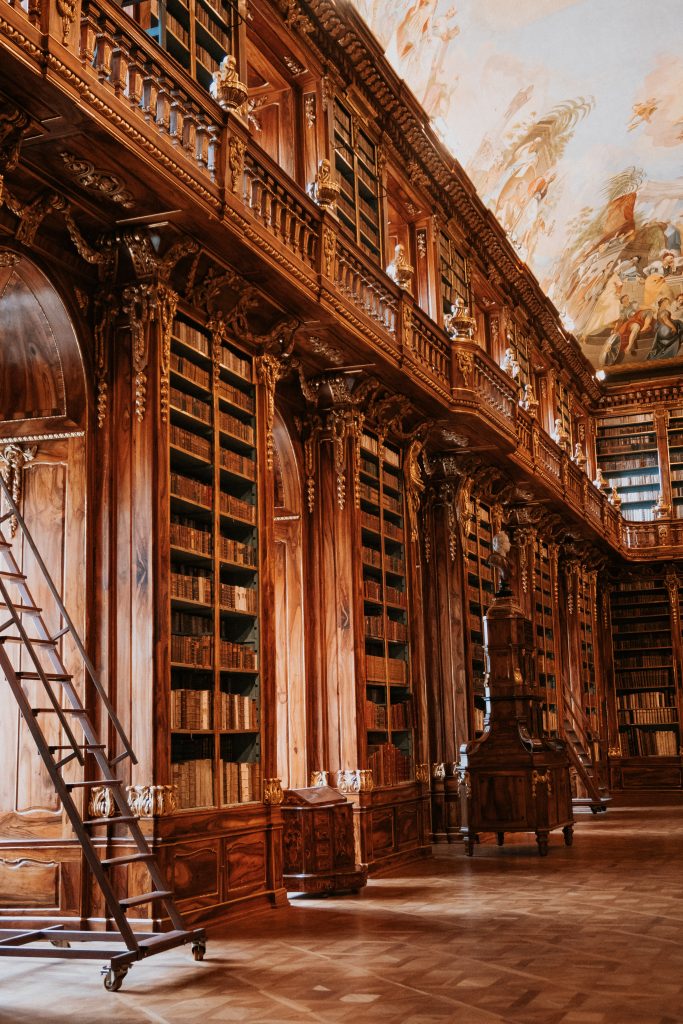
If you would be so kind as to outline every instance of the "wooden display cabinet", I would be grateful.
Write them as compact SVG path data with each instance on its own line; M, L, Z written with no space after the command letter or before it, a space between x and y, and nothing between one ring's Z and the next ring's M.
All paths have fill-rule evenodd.
M282 809L283 821L283 862L284 882L288 891L311 893L356 892L367 883L367 868L355 862L353 804L335 789L327 786L320 786L286 791Z
M461 748L460 777L462 834L467 854L472 856L479 832L495 832L501 846L506 832L535 832L540 855L547 854L549 832L562 827L566 844L571 846L573 823L568 759L563 741L543 736L541 704L542 698L534 679L532 665L535 646L532 625L512 598L498 596L486 615L486 652L489 675L491 711L484 735Z

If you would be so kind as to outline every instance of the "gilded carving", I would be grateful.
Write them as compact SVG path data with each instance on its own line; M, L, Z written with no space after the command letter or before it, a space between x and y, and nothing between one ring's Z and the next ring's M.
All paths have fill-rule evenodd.
M532 798L535 798L538 785L541 784L545 784L548 796L552 794L552 777L550 769L548 769L544 772L539 772L535 769L534 769L531 776Z
M57 0L57 9L62 21L62 43L66 44L70 35L72 25L75 19L76 11L76 0Z
M323 787L329 785L329 773L325 770L312 770L310 777L310 787Z
M466 387L469 387L474 369L474 358L472 353L456 350L456 359L458 367Z
M19 253L10 252L9 250L0 251L0 267L12 267L16 266L20 259Z
M344 510L346 489L345 472L345 450L349 424L345 410L332 409L327 413L326 422L327 432L333 446L333 457L336 485L337 504L340 510Z
M308 188L309 194L321 209L333 211L340 192L340 186L333 174L329 159L323 158L320 162L314 180Z
M465 795L468 799L472 797L471 778L468 770L455 765L454 768L454 774L458 779L459 787L464 787Z
M306 124L309 129L314 127L316 122L316 101L314 95L306 95L304 103L304 109Z
M207 321L207 328L211 335L211 349L212 365L214 384L218 382L220 371L223 343L227 336L227 326L221 314L219 314Z
M4 180L6 173L13 170L17 166L22 140L29 126L29 117L17 108L5 103L0 111L0 204L3 200Z
M158 313L160 324L160 414L162 422L168 421L170 398L170 386L169 382L170 370L171 340L173 326L178 300L178 296L176 292L162 284L157 290Z
M672 571L668 571L665 577L665 583L669 596L671 613L674 623L678 624L679 618L679 581L677 575Z
M223 110L234 110L242 106L248 98L248 90L246 85L240 81L237 66L236 58L231 54L227 54L223 59L218 70L213 73L210 92Z
M342 793L357 793L365 791L368 792L374 790L374 782L373 775L371 770L355 769L343 769L336 772L336 788Z
M421 764L417 764L415 768L415 778L418 783L429 783L430 779L429 763L423 763Z
M69 172L83 188L99 197L106 198L128 210L135 206L133 194L125 188L122 180L112 173L96 170L95 165L88 161L80 158L75 154L65 150L61 152L60 156Z
M264 804L273 805L278 805L283 803L284 797L281 781L279 778L271 778L269 779L264 779L264 787L263 800Z
M110 786L99 786L97 787L92 787L88 804L88 816L91 818L107 818L112 817L119 812L112 794Z
M269 470L273 470L274 460L274 441L273 432L275 416L275 397L277 384L284 372L285 364L277 356L270 354L264 354L256 357L255 364L257 379L265 387L266 405L266 448L267 466Z
M246 144L243 139L235 135L231 135L228 141L228 163L230 171L231 192L237 193L239 183L244 171L244 159L246 148Z
M325 273L328 278L332 277L332 273L336 254L336 248L337 240L335 232L329 226L324 226L323 231L323 254Z
M433 763L431 771L432 778L435 780L444 780L446 777L446 766L444 762L440 763Z
M25 464L34 461L37 451L37 446L21 446L13 442L6 444L0 454L0 474L11 496L15 506L19 508L22 490L22 478ZM16 515L12 515L9 520L11 536L16 536L18 525Z
M414 438L407 448L404 471L411 540L417 541L419 536L419 511L423 493L425 489L425 485L420 464L420 458L425 446L425 439Z
M5 203L11 211L19 220L15 235L16 240L22 242L28 246L33 245L36 233L46 216L53 210L63 210L67 207L65 200L54 192L43 192L31 202L22 205L5 189Z
M128 324L131 335L132 359L134 378L134 395L135 415L140 423L144 418L146 406L147 378L147 368L149 356L149 325L154 316L156 301L155 289L148 285L127 286L122 292L122 311L128 318Z
M361 444L363 428L365 417L363 413L356 408L348 413L349 429L353 444L352 455L355 507L360 510L361 494L361 483L360 479L361 467Z
M131 810L135 816L144 818L164 816L174 813L177 808L177 787L174 783L170 785L130 785L126 787L127 798Z

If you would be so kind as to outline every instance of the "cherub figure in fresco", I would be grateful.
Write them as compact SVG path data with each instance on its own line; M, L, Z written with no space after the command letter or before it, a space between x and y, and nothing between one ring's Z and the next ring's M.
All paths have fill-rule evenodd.
M632 108L633 114L628 125L628 131L632 131L640 125L644 123L649 123L652 117L658 108L658 101L654 98L650 98L643 102L634 104Z
M624 361L626 355L634 355L638 338L650 328L654 318L653 310L638 307L636 303L627 294L622 294L620 298L620 315L614 325L613 332L607 342L602 360L604 365L613 365Z
M391 51L394 46L399 70L431 117L442 116L447 112L453 87L453 58L447 61L449 46L452 40L459 35L460 29L454 20L458 13L454 5L442 14L438 13L439 0L413 0L396 29L394 40L386 51L391 60ZM444 68L447 64L447 74Z
M674 358L678 353L683 337L683 321L674 318L672 314L672 305L670 297L664 296L658 300L657 305L654 340L652 348L647 357L648 360Z

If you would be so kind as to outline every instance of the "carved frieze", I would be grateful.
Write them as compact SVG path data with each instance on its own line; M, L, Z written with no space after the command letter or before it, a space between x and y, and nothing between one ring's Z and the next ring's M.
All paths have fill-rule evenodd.
M113 173L96 169L93 163L79 157L74 153L64 150L59 154L68 172L82 188L99 198L104 198L121 206L125 209L131 209L135 206L133 194L126 189L123 180Z
M176 784L166 785L138 785L127 785L126 790L129 806L135 816L145 818L165 816L174 813L177 809L178 804L177 795L177 788Z
M270 778L264 780L263 803L270 805L279 805L283 803L284 795L280 778Z
M255 362L255 369L258 382L264 386L266 401L266 450L267 466L269 470L273 470L274 460L274 439L273 435L275 415L275 397L277 384L285 372L286 364L282 359L267 353L256 357Z
M16 107L4 101L0 114L0 202L3 201L5 175L17 166L22 142L30 123L28 116Z

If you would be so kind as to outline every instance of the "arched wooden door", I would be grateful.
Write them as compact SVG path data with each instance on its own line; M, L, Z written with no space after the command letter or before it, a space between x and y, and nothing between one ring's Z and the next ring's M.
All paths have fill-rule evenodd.
M0 248L0 469L15 491L23 517L81 635L86 635L86 397L84 367L74 327L57 292L39 268L25 257ZM73 848L70 826L4 678L0 678L0 906L3 915L78 913L80 900L80 853ZM13 540L14 552L49 628L60 629L49 591L21 534L6 521L2 528ZM78 685L83 685L83 670L70 642L63 640L63 656ZM24 686L39 707L44 704L35 681ZM14 646L11 652L17 666L25 668L26 657ZM54 727L53 742L60 743L58 729Z
M277 737L277 770L284 789L307 786L305 649L304 642L304 578L302 536L302 501L301 478L292 441L282 417L277 413L274 427L275 465L274 553L276 661Z

